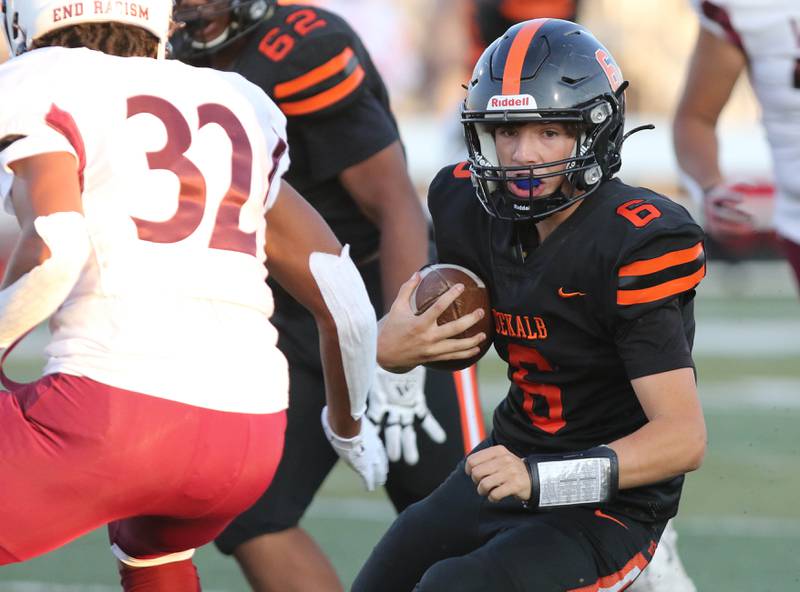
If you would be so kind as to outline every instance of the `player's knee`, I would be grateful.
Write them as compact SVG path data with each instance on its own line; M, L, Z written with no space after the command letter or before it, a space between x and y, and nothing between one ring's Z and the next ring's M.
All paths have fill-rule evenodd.
M440 592L444 590L457 590L461 592L486 592L494 589L490 571L481 561L474 557L467 556L446 559L438 562L427 570L413 592Z

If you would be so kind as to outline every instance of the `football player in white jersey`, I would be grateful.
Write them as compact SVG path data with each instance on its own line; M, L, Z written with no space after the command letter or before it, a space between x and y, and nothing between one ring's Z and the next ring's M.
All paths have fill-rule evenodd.
M319 329L327 400L321 419L330 443L372 489L386 478L386 455L372 425L362 420L376 356L376 322L364 286L351 260L319 215L281 178L288 165L284 116L263 92L240 76L162 60L171 20L172 1L6 0L5 24L14 57L0 67L0 201L20 222L21 234L0 289L0 347L8 353L26 332L49 317L51 336L43 378L24 386L0 376L9 392L0 396L0 565L33 558L106 523L124 590L200 590L191 558L195 547L212 541L232 518L252 504L270 483L282 452L288 387L286 360L276 347L276 331L268 320L274 304L265 280L268 271L313 313Z
M717 121L741 73L746 70L751 84L761 106L762 118L773 161L776 192L772 224L780 237L789 261L800 283L800 178L796 175L800 162L800 2L792 0L693 0L701 25L690 65L689 72L674 122L674 138L676 155L681 168L702 189L707 230L717 239L745 237L764 230L760 215L758 192L743 192L742 185L731 183L720 167L716 131Z

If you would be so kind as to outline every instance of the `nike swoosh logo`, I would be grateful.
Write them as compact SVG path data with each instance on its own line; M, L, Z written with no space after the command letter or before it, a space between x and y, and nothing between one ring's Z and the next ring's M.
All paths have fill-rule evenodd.
M566 292L563 287L560 287L558 291L558 295L563 298L571 298L581 296L585 296L587 294L579 291L571 292Z
M597 509L594 513L596 517L604 518L612 521L618 524L627 530L628 528L624 523L617 519L613 517L602 512L601 510Z

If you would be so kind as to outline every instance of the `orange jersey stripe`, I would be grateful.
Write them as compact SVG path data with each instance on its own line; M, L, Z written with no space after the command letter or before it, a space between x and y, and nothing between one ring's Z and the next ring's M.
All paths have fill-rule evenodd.
M477 374L475 365L463 370L453 372L453 378L455 383L459 406L461 424L462 438L465 454L469 452L485 438L485 430L478 392Z
M621 267L619 271L619 277L636 276L650 274L678 265L690 262L698 258L703 252L703 246L700 241L695 245L686 249L674 251L658 257L646 260L637 261Z
M334 57L324 64L315 68L296 78L283 83L277 84L274 89L275 99L281 99L307 89L344 70L354 54L353 50L348 46L341 53Z
M316 112L336 103L354 91L358 87L365 76L363 68L359 65L346 79L329 89L307 99L291 102L278 103L278 106L285 115L302 115Z
M634 580L644 569L647 566L648 562L642 553L638 553L620 570L610 575L599 578L595 583L579 588L569 590L568 592L614 592L622 590Z
M705 275L705 264L696 272L687 276L673 280L668 281L649 288L634 290L617 290L617 305L631 305L652 302L671 296L675 295L690 289L697 285Z
M548 19L536 19L521 28L517 33L513 41L506 60L503 73L502 95L516 95L520 93L520 79L527 51L533 38L538 30Z

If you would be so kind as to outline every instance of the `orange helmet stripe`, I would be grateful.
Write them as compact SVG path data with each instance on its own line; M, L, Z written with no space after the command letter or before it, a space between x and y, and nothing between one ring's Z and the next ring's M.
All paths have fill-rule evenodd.
M544 18L531 21L522 27L517 33L509 50L503 73L502 95L517 95L520 91L520 79L525 58L531 42L536 33L543 24L550 19Z

